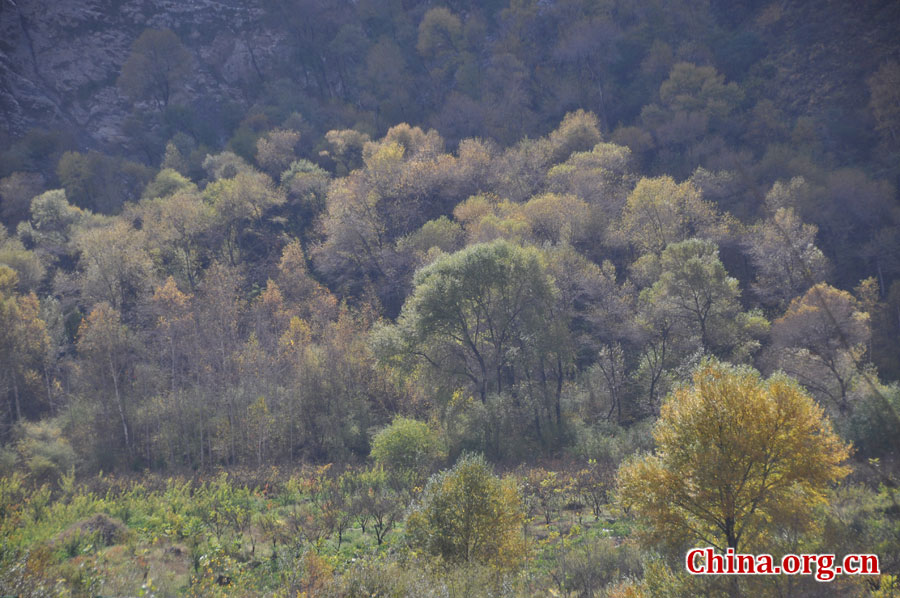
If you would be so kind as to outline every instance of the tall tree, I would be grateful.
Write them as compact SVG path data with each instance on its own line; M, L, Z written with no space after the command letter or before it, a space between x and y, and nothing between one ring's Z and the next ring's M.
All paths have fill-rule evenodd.
M660 277L650 288L643 291L649 304L681 321L690 332L698 336L703 347L712 351L722 352L733 348L743 340L746 315L742 317L739 301L740 292L737 279L730 277L719 259L715 243L698 239L689 240L668 245L659 258Z
M50 342L45 322L40 318L40 305L34 293L21 295L16 292L17 274L5 265L0 265L0 356L0 395L7 397L9 409L4 423L8 424L39 415L47 406L41 395L47 390L42 382L46 374L44 362ZM0 434L5 438L6 430L1 430Z
M721 239L727 228L712 204L703 200L698 190L689 182L678 184L669 176L648 179L641 179L628 197L622 216L622 231L624 241L635 247L642 253L660 253L669 244L697 237L713 240Z
M814 507L825 498L829 486L850 472L843 464L850 450L834 433L821 408L794 381L781 374L764 381L756 371L707 360L694 372L692 384L676 390L665 404L654 430L656 453L633 458L620 469L618 479L620 500L648 523L648 537L678 545L682 542L708 544L723 551L762 548L789 525L801 528L810 523Z
M772 217L754 226L747 241L749 255L757 272L753 287L758 296L767 304L781 307L814 284L823 282L829 270L829 263L827 259L815 244L816 226L802 223L791 208L777 208Z
M820 282L803 295L794 299L783 316L775 321L772 328L772 348L777 366L798 379L821 399L838 408L842 414L852 407L849 401L852 379L862 366L862 360L870 337L869 316L851 294Z
M545 441L550 440L543 425L550 428L551 435L559 433L561 424L561 397L563 384L572 357L567 325L554 305L557 291L539 251L500 240L490 243L475 245L454 254L442 257L416 274L413 294L406 302L396 325L382 328L375 338L381 357L386 363L399 362L421 369L447 398L459 388L486 403L490 395L512 395L533 418L533 432Z
M122 442L127 451L132 452L134 433L130 421L132 416L128 398L128 373L132 370L134 363L133 359L134 347L133 337L122 323L120 312L105 302L99 302L79 327L77 348L82 359L82 376L85 384L84 391L99 398L103 411L112 422L118 420L122 434Z

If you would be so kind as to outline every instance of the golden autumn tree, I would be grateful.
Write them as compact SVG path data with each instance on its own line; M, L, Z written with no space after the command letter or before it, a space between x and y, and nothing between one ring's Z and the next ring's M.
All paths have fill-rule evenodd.
M692 383L675 391L664 405L654 431L656 453L631 459L619 470L618 481L621 503L647 522L648 539L673 543L700 542L723 550L760 547L774 530L794 526L802 530L815 506L825 500L827 486L844 477L850 470L841 464L849 456L849 447L838 438L814 400L794 380L779 374L764 381L756 371L708 360L695 370Z
M15 271L0 263L0 357L0 397L5 397L9 405L5 424L23 420L26 416L36 416L47 404L42 404L48 390L44 387L44 363L50 342L45 323L40 317L40 304L34 292L24 295L16 292L18 277Z
M869 323L870 316L850 293L835 288L825 283L819 283L812 287L803 295L793 299L784 315L772 324L772 349L777 367L795 377L822 402L836 406L840 414L847 414L852 408L850 396L854 378L859 371L871 334Z

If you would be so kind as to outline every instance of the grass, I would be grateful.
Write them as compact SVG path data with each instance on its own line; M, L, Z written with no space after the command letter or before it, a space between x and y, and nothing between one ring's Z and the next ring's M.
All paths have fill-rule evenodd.
M358 563L407 558L403 532L403 507L408 501L398 500L397 523L379 546L369 522L365 532L355 519L343 532L339 545L336 533L323 529L326 486L332 478L310 471L250 487L235 477L223 474L205 479L162 478L134 481L103 478L63 483L60 488L28 488L21 477L0 478L0 539L4 547L0 560L0 595L11 585L11 573L18 564L35 561L23 569L44 582L61 584L63 596L173 596L216 595L220 588L228 587L231 595L269 595L306 568L314 567L339 574L350 572ZM556 549L579 538L628 537L631 528L608 511L596 520L589 510L580 512L559 507L552 509L549 526L544 513L534 513L525 530L535 549L531 563L539 576L552 568ZM42 554L39 564L31 555ZM314 562L303 556L314 553Z

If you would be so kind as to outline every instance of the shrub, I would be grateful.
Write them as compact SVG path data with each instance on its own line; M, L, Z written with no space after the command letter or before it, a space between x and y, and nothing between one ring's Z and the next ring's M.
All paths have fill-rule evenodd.
M411 482L417 483L430 473L435 465L444 455L444 449L437 432L426 423L403 417L397 417L391 424L383 429L373 437L371 454L376 463L392 473L399 474Z
M482 456L467 455L462 457L452 469L432 476L425 489L422 497L407 518L407 534L410 544L450 563L484 563L507 569L517 568L526 554L526 545L522 530L525 516L519 492L512 478L501 479L493 474Z

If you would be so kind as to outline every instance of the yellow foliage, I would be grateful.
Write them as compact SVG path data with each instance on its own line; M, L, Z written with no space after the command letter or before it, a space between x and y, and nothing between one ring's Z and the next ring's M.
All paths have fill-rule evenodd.
M630 460L620 469L618 482L621 502L647 521L649 539L674 542L685 540L708 543L721 549L764 546L766 534L785 527L781 522L790 520L800 528L808 526L812 508L823 502L829 485L847 475L849 468L843 465L851 450L838 437L814 400L794 381L780 374L765 381L750 368L737 368L709 360L694 373L693 384L677 389L664 405L654 431L657 453Z

